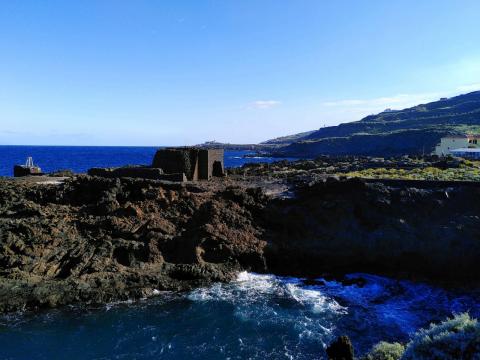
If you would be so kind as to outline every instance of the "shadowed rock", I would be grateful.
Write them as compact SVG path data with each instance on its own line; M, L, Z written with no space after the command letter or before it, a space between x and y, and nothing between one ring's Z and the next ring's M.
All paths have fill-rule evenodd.
M354 360L354 351L353 346L348 336L340 336L333 342L328 346L326 350L327 354L329 360Z

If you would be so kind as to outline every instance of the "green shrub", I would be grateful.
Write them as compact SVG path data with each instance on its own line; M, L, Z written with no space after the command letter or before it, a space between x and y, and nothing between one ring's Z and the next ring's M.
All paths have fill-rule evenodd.
M458 360L456 359L480 360L480 324L476 319L472 319L468 314L462 314L437 324L431 324L428 329L422 329L416 332L411 340L406 347L398 343L381 342L373 347L372 350L361 360Z
M480 360L480 325L477 320L473 319L467 314L460 314L439 324L433 324L427 329L419 330L408 344L403 356L400 358L403 360L418 360L429 359L450 360L463 359Z
M399 360L404 352L405 348L403 344L397 343L380 342L376 345L373 348L367 355L363 360Z
M387 169L383 168L371 169L366 169L344 173L339 173L339 175L344 175L348 177L370 178L377 179L404 179L427 180L437 180L458 181L463 180L476 181L480 181L480 169L476 167L452 168L443 170L431 167L428 167L423 169L413 169L409 170L401 169Z

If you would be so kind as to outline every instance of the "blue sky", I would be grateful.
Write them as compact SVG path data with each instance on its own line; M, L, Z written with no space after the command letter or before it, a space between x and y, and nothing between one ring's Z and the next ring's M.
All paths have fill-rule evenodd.
M74 1L11 1L0 2L0 144L133 145L185 145L211 140L239 143L250 143L348 121L352 121L387 108L401 108L447 96L480 89L480 0L329 1L313 0L123 1L118 0Z

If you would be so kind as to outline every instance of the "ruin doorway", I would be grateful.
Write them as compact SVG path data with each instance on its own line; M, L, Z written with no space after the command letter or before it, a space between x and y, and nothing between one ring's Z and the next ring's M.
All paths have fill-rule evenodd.
M224 175L223 171L223 167L221 161L214 161L213 164L212 175L216 177L221 177Z

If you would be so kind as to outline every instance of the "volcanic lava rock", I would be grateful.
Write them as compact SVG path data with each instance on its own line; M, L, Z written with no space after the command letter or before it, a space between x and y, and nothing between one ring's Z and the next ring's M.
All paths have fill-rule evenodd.
M326 350L327 354L329 360L354 360L354 349L352 344L348 336L340 336L333 342L328 346Z
M386 181L334 178L320 180L315 176L308 181L295 184L295 197L266 196L264 189L276 183L245 178L181 184L142 179L77 176L57 185L0 179L0 312L55 306L74 303L98 303L150 296L161 290L187 290L214 282L234 280L239 271L245 270L313 278L357 272L367 272L413 278L462 281L471 285L480 278L480 187L475 183ZM361 279L350 282L361 287Z
M269 245L266 250L267 265L270 271L278 274L316 277L324 273L372 272L419 279L479 281L480 269L477 265L480 253L480 183L385 181L366 181L359 179L331 179L320 181L297 188L296 198L273 200L265 209L268 229L265 233Z
M124 178L110 179L82 176L60 185L41 185L15 182L11 180L0 180L0 311L9 311L27 308L51 307L78 302L99 303L147 296L155 290L185 290L215 282L233 280L240 269L265 271L263 252L265 243L260 237L262 230L253 219L266 203L266 199L260 191L224 187L220 189Z

